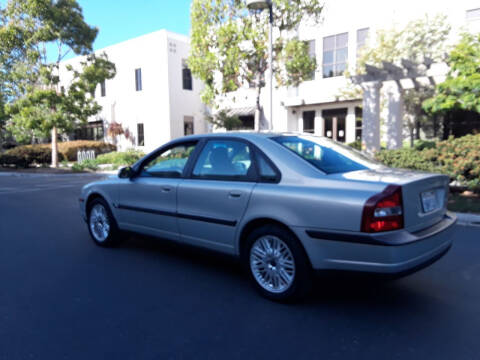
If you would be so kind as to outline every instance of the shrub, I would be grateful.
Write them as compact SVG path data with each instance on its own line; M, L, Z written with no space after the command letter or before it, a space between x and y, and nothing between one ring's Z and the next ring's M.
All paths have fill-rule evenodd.
M51 144L35 144L16 147L7 151L0 156L0 165L6 166L27 167L34 164L38 164L38 165L51 163ZM77 152L80 150L94 150L96 155L110 152L116 150L116 146L99 141L91 141L77 140L79 141L63 142L58 142L58 157L59 161L77 161Z
M415 140L414 148L417 150L422 151L420 150L435 148L436 146L436 141L421 140L417 140L416 142Z
M387 166L443 173L449 176L452 180L456 180L464 184L472 190L480 191L480 134L476 135L469 135L459 138L449 138L448 140L439 142L433 147L424 147L420 150L409 148L394 150L382 150L376 154L376 158Z
M84 150L94 150L96 155L102 154L114 151L116 150L116 146L111 144L99 141L77 140L78 141L62 142L58 143L58 151L69 161L77 161L77 152Z
M124 166L128 166L132 165L141 158L145 155L143 152L136 150L131 149L124 152L112 152L101 155L96 158L96 164L111 164L116 167L124 165Z
M7 166L12 166L26 168L34 164L38 165L51 163L51 149L47 147L40 146L34 145L30 145L26 146L21 146L8 150L4 154L0 155L0 165ZM59 154L59 160L62 160L63 155Z
M362 150L362 144L361 140L357 140L348 144L349 146L360 151Z

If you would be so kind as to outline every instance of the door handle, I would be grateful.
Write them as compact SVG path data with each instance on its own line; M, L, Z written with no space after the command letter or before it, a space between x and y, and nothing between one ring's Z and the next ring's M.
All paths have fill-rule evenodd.
M167 186L162 186L161 189L163 192L169 192L173 189L171 187Z
M234 191L230 191L229 194L229 196L233 198L237 198L241 197L242 194L239 192Z

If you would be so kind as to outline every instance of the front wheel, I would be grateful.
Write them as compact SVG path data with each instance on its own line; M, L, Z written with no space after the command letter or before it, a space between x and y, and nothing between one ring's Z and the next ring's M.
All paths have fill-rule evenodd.
M109 247L117 245L120 239L119 232L114 218L106 201L98 197L97 199L93 200L89 208L88 217L88 228L92 238L97 245L104 247Z
M249 272L250 276L258 291L265 297L275 301L290 301L299 299L307 294L311 286L311 271L308 259L303 248L297 239L288 231L278 226L270 225L266 225L255 230L247 237L246 248L247 250L244 255L244 262Z

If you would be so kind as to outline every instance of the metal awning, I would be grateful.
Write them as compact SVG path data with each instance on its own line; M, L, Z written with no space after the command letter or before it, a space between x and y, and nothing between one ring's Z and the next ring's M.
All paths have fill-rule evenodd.
M254 115L255 113L256 107L254 106L250 107L245 107L229 109L226 110L227 115L231 117L236 116L247 116Z

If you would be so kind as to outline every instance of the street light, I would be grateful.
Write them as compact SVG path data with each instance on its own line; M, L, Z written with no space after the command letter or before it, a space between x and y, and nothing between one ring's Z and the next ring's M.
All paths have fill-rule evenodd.
M268 48L269 56L269 72L270 88L269 90L270 94L269 98L270 116L270 120L268 126L268 130L272 130L273 124L273 53L273 4L272 0L247 0L247 7L252 10L262 10L269 9L269 44Z

